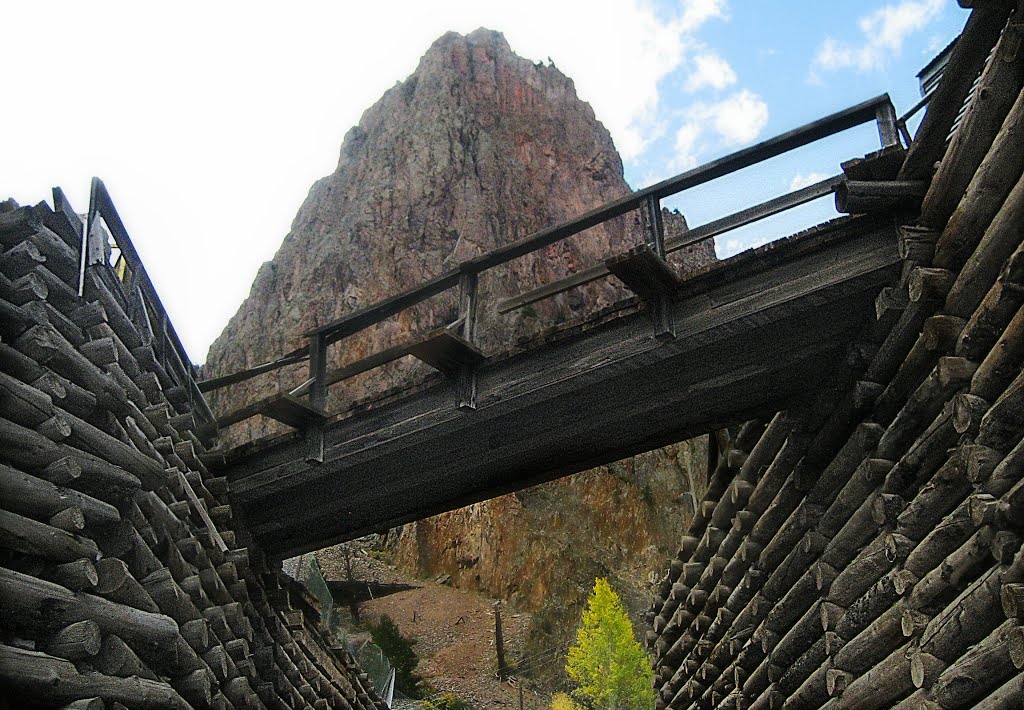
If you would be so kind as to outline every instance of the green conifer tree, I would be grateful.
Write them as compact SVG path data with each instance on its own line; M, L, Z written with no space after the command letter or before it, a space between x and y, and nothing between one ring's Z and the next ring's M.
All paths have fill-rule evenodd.
M415 672L419 659L413 648L416 642L402 635L396 623L386 614L382 614L376 624L370 624L369 628L374 642L388 658L396 673L396 689L402 693L412 698L420 697L420 683L423 679Z
M611 710L648 710L654 706L654 694L651 685L652 671L642 647L634 638L631 624L619 597L604 578L598 578L583 615L576 643L569 651L566 668L568 675L580 686L572 693L589 707Z

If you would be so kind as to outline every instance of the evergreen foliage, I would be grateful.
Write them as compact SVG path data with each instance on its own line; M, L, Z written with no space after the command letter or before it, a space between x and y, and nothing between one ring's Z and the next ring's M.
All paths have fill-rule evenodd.
M579 686L572 694L587 706L604 710L648 710L654 706L654 693L651 686L652 672L645 653L634 637L631 624L619 597L604 578L598 578L583 615L575 646L569 649L566 672Z
M387 614L382 614L376 623L368 625L374 642L383 652L394 667L396 674L396 690L412 698L420 697L420 689L419 685L422 680L415 672L419 659L413 648L415 641L404 637L395 623Z

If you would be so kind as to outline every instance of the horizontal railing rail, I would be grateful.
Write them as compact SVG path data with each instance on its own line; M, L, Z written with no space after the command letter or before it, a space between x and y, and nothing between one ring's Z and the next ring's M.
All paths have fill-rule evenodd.
M109 266L105 235L98 225L101 218L130 275L129 286L118 273L115 279L121 289L120 295L127 305L131 300L130 289L138 288L143 308L136 310L125 308L136 319L146 319L146 323L135 323L145 331L152 331L157 355L161 358L161 363L186 391L190 407L204 426L217 421L196 382L197 371L189 358L146 269L102 180L94 176L91 184L89 205L83 238L79 293L84 291L86 269L100 265ZM71 208L55 196L55 200L63 203L57 206L61 211Z
M836 175L814 184L762 203L692 229L682 235L665 241L665 253L672 253L787 210L833 193L843 179L843 175ZM497 311L503 314L545 299L576 287L582 286L608 276L610 272L604 263L599 263L563 278L549 283L528 292L499 301Z
M539 250L631 212L640 211L645 242L658 260L671 253L835 192L844 179L841 174L750 207L666 240L661 219L661 200L854 127L875 121L882 148L901 144L895 109L888 95L883 94L599 206L575 218L538 231L502 247L464 261L457 266L418 285L306 332L309 347L297 349L279 358L248 369L200 382L197 389L207 392L305 361L309 363L308 377L288 395L308 395L311 406L319 411L326 403L326 388L351 372L363 372L383 358L374 355L329 374L326 367L326 347L458 286L460 292L459 319L451 331L466 345L473 347L479 274ZM599 263L553 282L499 302L496 307L501 314L610 275L606 263ZM459 406L475 407L475 374L469 364L458 373ZM309 460L323 460L323 423L308 428ZM662 313L658 335L671 335Z
M466 260L455 269L435 277L426 282L312 330L307 335L324 337L329 344L366 328L456 286L461 273L479 273L533 252L637 209L649 198L663 199L856 126L873 121L877 121L882 147L897 144L894 108L888 94L883 94L856 105L713 161L598 207L576 218L542 230L483 255Z

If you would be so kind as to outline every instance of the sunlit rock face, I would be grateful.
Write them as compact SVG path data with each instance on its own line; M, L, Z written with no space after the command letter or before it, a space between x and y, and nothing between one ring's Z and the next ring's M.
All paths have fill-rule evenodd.
M277 254L259 270L249 296L210 350L206 375L224 374L269 360L304 344L306 331L446 271L461 262L631 192L609 133L577 94L572 81L554 67L516 57L501 34L482 29L465 36L449 32L431 46L412 75L388 90L346 135L336 170L312 186ZM560 580L629 569L631 578L646 578L647 564L661 567L690 508L679 495L703 476L702 447L675 447L513 496L508 496L410 526L397 537L397 560L421 574L449 573L457 584L512 598L529 608L539 608ZM492 354L543 328L599 310L630 295L612 278L502 316L492 307L498 299L556 279L633 246L640 240L636 215L628 215L482 275L478 333L482 350ZM332 365L348 363L457 318L454 293L446 294L331 348ZM421 366L401 360L331 389L331 410L424 375ZM304 380L303 367L268 375L214 395L216 410L225 412ZM225 444L235 444L276 431L275 425L255 417L227 432ZM715 259L710 241L676 257L676 265L695 268ZM668 236L687 229L682 215L665 212Z
M211 375L234 371L269 360L304 344L306 331L455 267L458 263L629 193L611 137L588 105L577 97L572 81L555 68L516 57L501 34L482 29L465 36L449 32L434 43L411 76L388 91L346 135L336 171L313 185L277 255L259 270L250 294L210 350L205 370ZM482 275L478 333L485 351L495 352L519 337L563 319L599 309L627 295L611 278L509 314L498 315L493 308L496 299L563 276L637 243L636 217L628 215ZM353 361L416 332L446 324L456 317L454 294L445 294L362 335L337 344L329 353L335 364ZM219 412L302 381L302 371L293 368L212 395ZM409 363L399 362L331 390L333 408L407 380ZM257 417L230 431L226 443L236 443L268 433L270 425ZM687 262L700 265L714 258L712 244L686 255ZM686 228L681 215L666 213L669 233Z

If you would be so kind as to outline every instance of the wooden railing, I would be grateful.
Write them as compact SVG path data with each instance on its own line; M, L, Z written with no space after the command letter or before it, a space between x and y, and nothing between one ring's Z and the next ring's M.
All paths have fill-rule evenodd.
M158 361L175 384L183 389L189 406L201 429L211 430L217 421L197 384L197 373L184 348L103 182L94 176L91 185L89 207L83 233L79 279L79 295L84 293L87 269L102 269L98 274L108 286L117 285L109 290L121 303L144 343L152 345ZM80 225L80 220L59 188L53 188L54 210L61 213L74 225ZM110 261L112 248L119 250L115 262ZM110 244L103 226L109 231Z
M242 371L201 382L198 389L209 392L286 366L309 361L308 380L289 393L292 397L308 393L310 406L319 411L326 401L326 387L342 378L326 371L327 347L452 288L459 287L459 317L447 331L454 340L454 348L466 354L466 364L450 371L457 379L460 407L475 407L475 379L473 363L475 327L478 304L477 286L480 274L638 209L644 233L642 269L648 278L671 278L669 270L657 274L668 254L835 192L843 181L842 173L696 228L666 241L661 216L661 200L856 126L875 121L882 148L899 145L900 139L895 110L887 93L736 152L603 205L576 218L539 231L487 253L462 262L458 266L419 285L307 332L309 346L297 349L276 360ZM503 314L612 274L610 260L497 303L496 310ZM359 367L359 363L342 368L355 374L405 354L414 354L409 347L401 347L367 358L368 367ZM323 447L322 426L310 427L310 460L319 460ZM672 337L669 321L664 312L664 299L654 304L662 313L658 336Z

